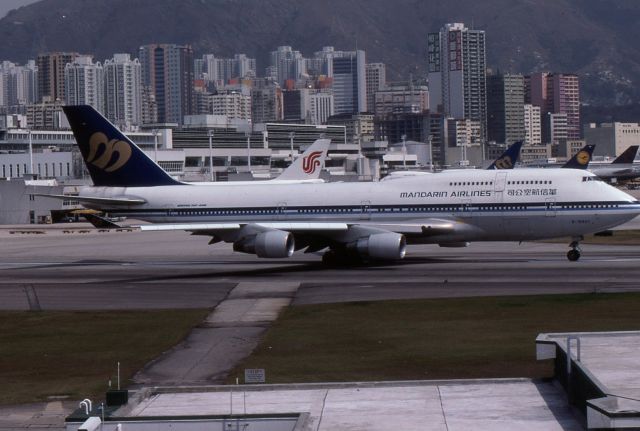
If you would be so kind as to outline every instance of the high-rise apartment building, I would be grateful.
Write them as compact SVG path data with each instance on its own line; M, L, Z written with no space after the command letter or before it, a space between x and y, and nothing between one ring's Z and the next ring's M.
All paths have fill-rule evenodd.
M383 90L386 86L386 67L384 63L369 63L371 64L366 64L365 73L367 101L366 107L367 111L373 113L375 110L375 97L377 92Z
M552 118L546 114L565 114L567 119L566 133L569 140L578 140L581 136L580 101L579 79L577 75L573 74L554 74L546 72L540 72L527 77L528 84L527 89L526 101L532 105L540 107L543 120L543 141L547 143L552 142L551 133L551 125L546 121Z
M526 146L537 145L541 145L542 143L541 120L540 107L529 104L524 104L524 122L525 134L524 138Z
M255 58L250 58L243 54L237 54L232 58L218 58L211 54L205 54L202 59L202 72L206 73L206 80L221 85L227 84L230 80L240 78L255 78L256 74L256 62ZM196 77L200 77L197 73Z
M342 51L335 51L334 46L324 46L321 51L314 52L314 57L306 62L309 72L316 76L324 75L325 77L333 77L333 58L337 56L342 56Z
M216 115L223 115L230 119L234 119L251 120L251 96L233 91L234 92L222 93L210 96L210 113Z
M393 84L382 90L377 91L375 95L374 112L377 117L383 117L390 114L405 113L421 113L429 110L429 92L427 87L423 85L415 85L411 82L406 84Z
M113 58L105 61L103 66L104 72L105 94L105 116L111 121L119 127L126 129L142 124L142 86L141 67L140 62L136 59L132 60L129 54L115 54Z
M70 53L57 52L38 55L37 59L38 79L38 97L40 101L47 100L54 101L58 100L65 101L65 68L66 64L71 63L80 55L74 52Z
M309 120L311 124L327 124L328 118L334 115L334 100L333 93L328 90L312 90L309 100L310 109L309 116Z
M569 133L568 116L564 113L548 113L543 115L543 134L549 137L546 143L557 144L564 144L569 138ZM546 122L544 119L546 116Z
M305 121L309 115L310 107L310 89L305 88L296 89L283 91L283 119L286 121L296 122Z
M498 143L510 145L525 138L524 93L524 76L515 74L500 74L487 76L487 125L488 139Z
M151 88L155 96L158 121L162 123L175 123L182 124L185 115L191 115L193 111L193 84L194 78L193 71L194 63L192 46L183 46L171 44L152 44L140 47L139 56L141 65L143 85Z
M428 70L430 106L432 110L443 113L447 117L477 121L481 126L481 133L482 139L486 139L486 65L485 32L480 30L470 30L461 23L446 24L438 33L428 33Z
M65 102L69 105L90 105L100 112L104 112L104 80L103 67L100 62L94 63L91 56L77 56L72 63L67 63L65 67Z
M254 124L279 121L283 119L283 97L281 87L273 80L269 78L261 78L252 80L252 86L250 91L251 97L252 120Z
M31 105L27 105L26 112L28 127L35 130L48 130L60 128L66 120L62 107L65 103L61 100L53 102L47 101Z
M334 106L335 114L355 114L366 111L367 107L366 82L365 66L366 62L364 51L360 50L349 52L342 52L340 57L332 57Z
M37 71L34 60L30 60L26 65L20 66L8 61L4 61L0 63L0 106L9 107L23 106L37 102Z
M306 73L306 64L305 60L300 52L292 50L292 46L279 46L276 51L271 52L271 61L270 65L274 68L277 81L281 87L284 87L286 80L297 80Z

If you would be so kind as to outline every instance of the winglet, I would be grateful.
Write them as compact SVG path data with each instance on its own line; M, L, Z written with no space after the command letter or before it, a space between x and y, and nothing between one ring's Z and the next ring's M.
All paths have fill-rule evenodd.
M137 187L171 185L181 184L169 175L126 136L92 107L87 105L64 106L63 109L68 119L88 170L95 186Z
M614 160L613 159L612 164L633 164L638 151L639 145L631 145L619 156Z
M277 180L296 180L317 179L321 173L331 140L329 139L318 139L288 167L277 177Z
M501 169L513 169L518 160L523 142L519 141L513 144L502 153L486 170Z
M586 145L581 149L569 160L561 167L564 168L581 169L585 170L587 169L590 161L591 161L592 155L595 145Z

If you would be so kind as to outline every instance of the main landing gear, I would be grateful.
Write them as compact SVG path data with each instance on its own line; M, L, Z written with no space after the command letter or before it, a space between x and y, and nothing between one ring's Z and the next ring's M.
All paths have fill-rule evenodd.
M579 244L579 242L583 239L582 235L581 237L574 237L571 242L569 246L572 249L567 253L567 257L569 261L578 261L581 255L581 250Z

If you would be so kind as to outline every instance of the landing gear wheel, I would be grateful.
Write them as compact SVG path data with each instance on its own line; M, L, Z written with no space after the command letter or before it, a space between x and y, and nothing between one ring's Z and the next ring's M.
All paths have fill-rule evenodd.
M572 249L567 253L567 257L569 261L575 261L579 260L580 256L581 256L580 252L576 249Z
M577 237L573 237L571 242L569 246L571 249L567 254L567 256L568 260L573 262L579 260L579 259L581 255L580 245L580 241L584 239L581 235Z

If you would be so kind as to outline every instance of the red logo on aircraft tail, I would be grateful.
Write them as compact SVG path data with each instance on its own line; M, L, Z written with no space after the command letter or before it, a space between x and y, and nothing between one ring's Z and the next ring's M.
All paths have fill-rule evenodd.
M306 174L310 174L314 173L317 168L321 164L319 159L322 154L322 151L315 151L310 154L303 159L303 164L302 166L303 170Z

